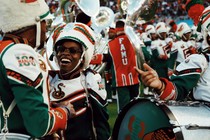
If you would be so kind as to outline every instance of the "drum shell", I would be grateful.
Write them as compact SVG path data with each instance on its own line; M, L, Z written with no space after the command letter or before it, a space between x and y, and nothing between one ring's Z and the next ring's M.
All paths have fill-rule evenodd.
M146 99L136 99L134 100L133 100L123 108L123 110L119 113L114 126L112 136L113 140L135 139L139 140L144 139L145 135L146 135L156 130L163 128L170 128L172 132L171 126L172 127L168 120L169 120L167 116L164 112L156 103Z
M164 130L166 128L174 134L168 134L172 139L183 140L196 140L200 139L205 140L210 140L210 112L209 107L203 104L199 104L195 106L186 103L185 105L181 104L167 104L165 102L139 98L141 99L136 99L132 101L127 105L125 107L119 114L116 120L113 131L112 136L114 140L123 140L127 138L134 139L146 139L145 137L148 135L154 135L154 132L158 130ZM135 122L131 125L129 124L132 116L135 116ZM140 122L144 122L144 132L142 126ZM192 126L191 129L187 129L188 126ZM195 126L201 126L199 127L193 127Z
M203 104L202 104L194 106L188 105L182 106L184 105L165 105L164 109L166 113L170 120L169 120L171 124L175 127L173 130L176 136L176 137L180 137L176 134L181 131L182 135L184 140L196 140L200 139L205 140L210 140L210 111L209 107ZM191 128L187 129L188 126L192 126ZM168 112L167 110L165 107L169 108L168 109Z

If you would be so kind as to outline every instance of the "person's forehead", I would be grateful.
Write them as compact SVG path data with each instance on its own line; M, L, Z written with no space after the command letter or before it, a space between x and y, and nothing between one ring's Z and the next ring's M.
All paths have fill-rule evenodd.
M71 45L70 44L78 46L81 46L81 44L75 41L71 40L67 40L61 43L64 45L69 45L67 44Z
M67 40L69 41L65 40L67 41L62 42L61 46L62 44L62 46L70 48L70 47L74 48L78 48L82 49L82 45L79 43L73 40Z

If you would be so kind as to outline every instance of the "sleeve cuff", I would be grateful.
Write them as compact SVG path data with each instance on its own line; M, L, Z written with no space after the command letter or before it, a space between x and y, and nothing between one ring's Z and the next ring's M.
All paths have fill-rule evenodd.
M175 100L176 98L175 88L172 82L171 82L165 78L160 78L160 80L164 82L165 86L165 90L159 95L159 98L163 100Z
M90 64L97 65L98 64L102 64L103 56L103 54L96 54L94 59L91 60Z

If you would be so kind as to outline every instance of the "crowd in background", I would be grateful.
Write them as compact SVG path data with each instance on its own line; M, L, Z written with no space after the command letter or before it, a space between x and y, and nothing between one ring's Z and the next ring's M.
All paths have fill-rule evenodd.
M175 0L158 0L158 7L156 15L154 20L157 22L163 21L164 22L168 22L168 20L172 19L176 21L176 20L189 19L183 5L181 4L181 0L173 1ZM118 5L116 0L101 0L100 3L101 6L106 6L111 8L112 9L114 13L116 13L120 10L118 10ZM59 0L46 0L48 4L52 11L50 12L56 12L52 10L54 10L58 8L59 6ZM204 6L206 7L210 5L209 0L204 0Z

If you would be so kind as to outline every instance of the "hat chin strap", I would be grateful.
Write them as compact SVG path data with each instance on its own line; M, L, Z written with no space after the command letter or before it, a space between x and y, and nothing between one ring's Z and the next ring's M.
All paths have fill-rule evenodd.
M186 37L183 33L182 37L186 40L188 39Z
M41 36L41 25L40 21L36 23L36 44L35 49L36 49L40 46Z

